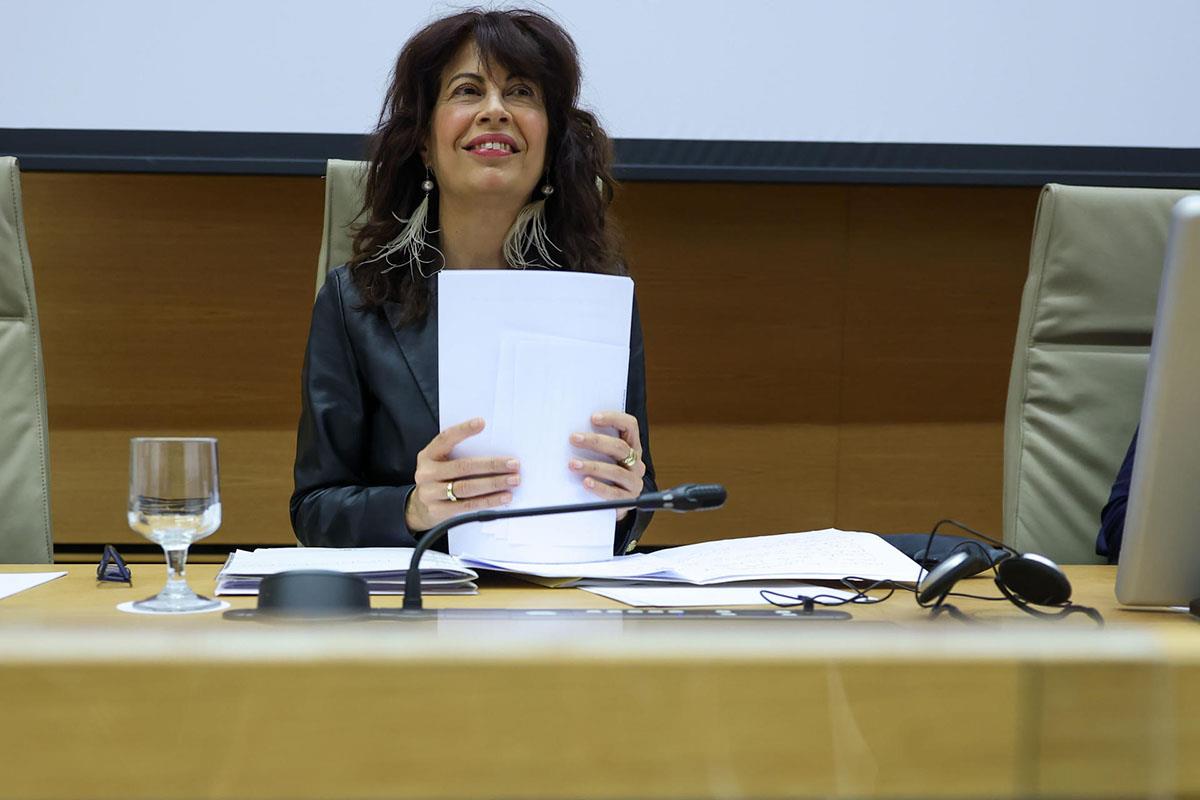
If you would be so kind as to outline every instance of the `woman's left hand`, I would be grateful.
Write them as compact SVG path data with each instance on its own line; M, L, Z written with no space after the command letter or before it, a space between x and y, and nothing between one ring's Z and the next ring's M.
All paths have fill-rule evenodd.
M646 467L642 460L639 425L637 419L628 413L616 411L604 411L593 414L591 421L594 426L612 428L619 432L617 437L594 432L576 432L569 437L573 446L586 449L613 460L594 460L572 459L568 466L572 472L582 476L586 488L603 499L634 499L641 494ZM620 509L617 519L621 520L628 514L629 509Z

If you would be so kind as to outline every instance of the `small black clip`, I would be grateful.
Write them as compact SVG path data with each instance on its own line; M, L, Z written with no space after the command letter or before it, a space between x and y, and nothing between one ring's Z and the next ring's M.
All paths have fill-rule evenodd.
M97 582L118 582L127 583L132 587L132 575L130 569L113 545L105 545L97 570Z

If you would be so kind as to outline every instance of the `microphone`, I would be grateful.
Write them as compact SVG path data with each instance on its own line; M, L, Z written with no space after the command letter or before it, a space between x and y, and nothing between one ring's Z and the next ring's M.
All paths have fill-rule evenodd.
M727 495L725 487L719 484L684 484L668 490L642 494L636 500L636 507L640 510L650 510L663 508L678 512L682 512L720 507L725 502Z
M454 516L434 526L422 536L415 547L406 576L403 606L404 611L420 611L423 607L419 565L422 555L452 528L470 522L484 522L503 519L575 513L587 511L628 508L647 510L665 509L680 512L717 508L724 504L727 494L725 487L719 484L684 484L667 490L640 494L637 498L519 509L483 509Z

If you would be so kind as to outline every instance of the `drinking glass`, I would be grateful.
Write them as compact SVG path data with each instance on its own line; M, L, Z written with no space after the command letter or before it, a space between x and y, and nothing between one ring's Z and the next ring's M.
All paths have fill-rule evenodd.
M185 573L187 554L190 544L211 534L219 528L221 520L217 447L216 438L136 437L131 439L128 521L132 530L163 547L167 563L167 580L164 588L158 595L133 603L139 609L168 613L211 610L220 607L220 602L195 594L187 584Z

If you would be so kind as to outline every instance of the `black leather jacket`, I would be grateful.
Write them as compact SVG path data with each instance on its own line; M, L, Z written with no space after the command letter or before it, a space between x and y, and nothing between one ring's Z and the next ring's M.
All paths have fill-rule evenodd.
M318 294L314 307L302 377L302 406L294 471L295 487L290 503L292 524L298 540L308 546L358 547L369 546L411 546L416 542L403 517L408 496L413 488L417 454L440 430L438 416L437 323L434 309L421 324L399 326L399 306L387 303L382 310L359 310L362 301L344 265L332 271ZM645 466L645 491L656 490L649 445L642 332L635 300L632 318L626 410L638 418ZM631 511L616 528L613 553L623 553L639 540L650 520L651 512Z

